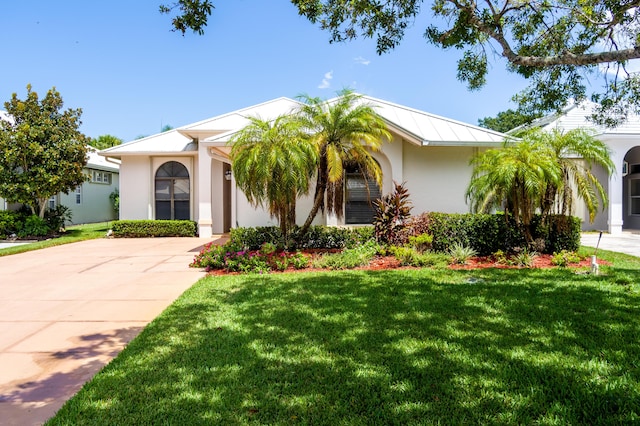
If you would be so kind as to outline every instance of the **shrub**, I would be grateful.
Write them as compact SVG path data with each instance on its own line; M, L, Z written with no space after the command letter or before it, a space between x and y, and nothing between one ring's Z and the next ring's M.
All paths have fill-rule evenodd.
M564 249L575 252L580 243L580 219L576 217L554 216L549 216L547 225L542 224L540 216L536 216L532 222L533 236L537 244L528 247L523 230L502 214L451 214L431 212L421 215L420 223L429 223L427 232L433 235L433 250L445 252L455 243L472 247L482 256L489 255L499 250L506 252L513 252L520 247L526 247L532 250L546 253L550 253Z
M429 252L421 253L411 247L402 247L392 246L389 250L400 263L403 266L428 267L444 267L448 265L449 256L442 253Z
M468 260L477 255L477 251L471 247L464 245L460 243L455 243L449 248L448 252L451 257L451 262L455 264L466 264Z
M66 206L62 205L58 205L53 209L48 209L45 213L45 220L50 230L55 232L61 229L65 228L65 223L71 221L72 217L72 212L70 208Z
M113 236L118 237L192 237L196 235L196 223L188 220L119 220L112 223Z
M23 225L18 234L21 238L32 236L36 237L45 236L49 233L50 229L45 220L36 215L32 215L27 217Z
M408 191L404 186L404 183L400 184L395 183L395 188L393 192L382 197L374 202L374 214L373 223L375 230L376 241L382 244L401 245L405 243L404 239L406 236L404 232L407 220L410 218L411 204Z
M433 241L433 235L426 233L415 236L410 236L408 240L410 245L414 248L420 253L423 253L429 250L431 250Z
M515 265L522 267L530 268L533 266L535 258L537 257L537 253L534 251L530 251L525 249L515 255L513 260Z
M22 215L17 212L8 210L6 211L2 210L0 213L0 239L4 239L13 234L17 235L18 231L22 228L22 221L23 223Z
M289 250L300 249L341 249L347 247L354 247L365 243L374 238L374 231L372 226L353 228L342 228L317 225L310 227L307 233L303 236L299 235L300 228L295 228L291 230L291 239L295 244L285 247L283 241L279 227L263 227L235 228L231 230L230 239L248 250L258 250L264 243L270 243L281 249L285 248Z
M571 251L563 250L562 251L553 253L551 260L551 264L561 267L566 267L570 264L578 263L582 260L580 256L576 253Z
M374 241L370 241L357 247L346 249L339 253L330 254L326 254L314 260L313 266L318 268L341 269L352 269L357 267L366 265L370 262L380 249L379 245Z

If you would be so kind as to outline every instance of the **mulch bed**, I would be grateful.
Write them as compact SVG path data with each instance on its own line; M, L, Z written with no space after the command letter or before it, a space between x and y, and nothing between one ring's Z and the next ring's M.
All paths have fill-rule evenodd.
M466 264L455 264L449 265L449 269L458 270L472 270L492 268L507 269L523 269L523 267L496 262L492 256L479 256L471 258ZM355 268L352 270L385 270L408 269L417 269L419 268L408 266L401 266L400 262L393 256L377 256L368 265ZM552 255L545 254L535 255L532 268L536 269L557 268L558 266L551 264ZM329 270L309 267L304 269L298 269L290 268L284 271L272 271L269 273L315 272L326 271ZM591 267L591 259L587 258L577 263L573 263L568 266L577 269L585 268L587 269ZM213 270L208 273L211 275L235 275L241 273L235 272L229 272L222 270ZM304 251L304 253L313 257L320 256L323 252L317 249L312 251ZM598 259L598 265L610 265L610 262Z

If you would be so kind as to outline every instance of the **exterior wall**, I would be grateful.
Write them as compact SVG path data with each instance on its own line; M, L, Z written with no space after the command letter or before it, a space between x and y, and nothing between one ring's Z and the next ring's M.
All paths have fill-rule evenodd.
M151 165L150 158L146 156L133 156L129 157L122 157L120 169L120 219L135 220L153 218L152 194L153 176L151 170Z
M118 218L117 212L113 208L109 195L119 188L119 174L110 170L111 176L111 184L94 183L90 181L86 182L82 185L82 189L79 205L77 202L76 194L73 190L68 194L61 193L58 200L59 204L71 208L72 216L71 224L77 224L112 221Z
M468 163L477 148L469 147L432 147L426 146L420 147L404 142L404 168L403 173L413 206L412 213L414 215L427 212L466 213L470 211L465 199L465 194L471 178L472 170Z

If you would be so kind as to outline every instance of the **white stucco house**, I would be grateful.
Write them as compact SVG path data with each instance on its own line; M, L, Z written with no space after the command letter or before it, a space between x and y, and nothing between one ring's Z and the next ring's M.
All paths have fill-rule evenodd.
M300 104L289 98L279 98L264 103L200 121L142 139L129 142L100 152L103 156L121 161L120 219L189 219L197 222L200 237L208 238L213 234L226 232L233 227L277 225L267 212L251 206L242 192L236 187L231 166L228 143L233 135L249 123L247 117L257 116L265 120L290 112ZM365 196L367 184L372 195L389 193L393 188L393 182L406 182L414 207L413 214L429 211L465 213L470 210L464 196L472 173L469 161L474 154L484 149L503 146L504 134L364 95L363 100L375 107L377 113L386 121L393 140L384 142L381 151L373 154L384 172L382 189L365 181L356 173L346 175L344 218L339 220L335 217L318 215L315 224L355 225L371 222L371 207ZM631 187L627 200L630 204L623 204L622 163L629 162L629 169L640 178L640 148L633 149L640 134L640 121L612 132L601 131L600 137L611 146L614 153L613 159L620 170L609 179L603 172L601 181L608 187L611 201L608 210L598 216L594 224L590 224L586 210L580 206L575 213L583 219L585 229L607 229L612 232L621 232L624 224L640 228L640 223L635 222L622 212L640 210L640 184L625 176L625 182ZM549 117L540 124L548 127L560 125L570 128L569 123L588 125L583 121L575 119L571 108L564 117ZM312 204L311 196L297 203L297 218L300 223L305 220Z
M245 196L235 185L227 143L233 135L249 123L247 117L256 116L266 120L290 112L300 104L289 98L279 98L264 103L204 120L142 139L133 141L101 151L101 155L121 161L120 174L120 219L190 219L197 222L200 238L226 232L233 227L245 227L277 224L267 212L250 206ZM364 96L363 100L375 107L378 114L387 122L393 140L384 142L381 151L373 154L383 170L383 188L371 188L371 194L392 192L394 182L406 182L416 213L427 211L468 212L465 193L471 174L469 161L473 154L484 148L501 146L504 139L503 134L382 100ZM357 173L347 174L344 218L317 215L315 224L354 225L370 222L369 204L364 196L366 183ZM311 209L312 201L310 196L297 203L297 220L302 223Z
M594 172L608 193L609 204L606 210L598 214L593 224L589 224L587 219L583 220L583 229L589 229L606 230L613 234L618 234L625 230L640 230L640 116L631 114L624 123L615 128L608 128L596 126L588 119L593 113L594 104L589 102L569 106L562 114L548 116L533 123L545 129L555 128L566 131L577 128L591 128L595 133L596 138L607 144L611 151L611 158L616 168L615 172L609 177L600 168L594 168ZM580 205L576 214L583 218L588 218L583 205Z

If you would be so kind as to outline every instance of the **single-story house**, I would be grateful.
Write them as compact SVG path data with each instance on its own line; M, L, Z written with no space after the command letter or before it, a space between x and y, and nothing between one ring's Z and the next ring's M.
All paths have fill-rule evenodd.
M595 105L589 101L569 106L562 114L550 115L533 123L547 130L555 128L566 131L578 128L590 128L594 130L596 138L605 143L611 149L611 158L616 168L615 172L609 177L601 168L593 168L594 173L608 193L609 204L606 210L598 214L593 224L589 224L588 220L584 220L583 229L606 230L614 235L626 230L640 230L640 116L631 113L625 122L614 128L608 128L594 125L589 119L593 114ZM584 211L584 206L579 206L576 214L581 217L588 218Z
M231 166L229 140L249 122L248 117L273 118L290 112L300 104L290 98L279 98L264 103L200 121L101 151L101 155L121 161L120 219L189 219L197 222L200 237L208 238L213 234L227 232L233 227L277 225L265 210L252 207L240 189L236 187ZM371 195L391 193L394 182L406 182L415 214L428 211L467 213L469 209L465 195L472 173L469 161L473 155L484 149L503 146L504 134L364 95L363 100L373 106L387 124L392 137L390 141L384 141L381 151L372 154L383 171L383 186L378 188L364 180L356 173L346 175L344 218L318 214L315 223L330 225L354 225L371 223L370 205L365 195L367 184ZM297 218L299 223L305 220L313 200L308 196L297 203ZM620 231L622 219L613 221L612 231ZM588 217L585 212L577 212L583 217Z

